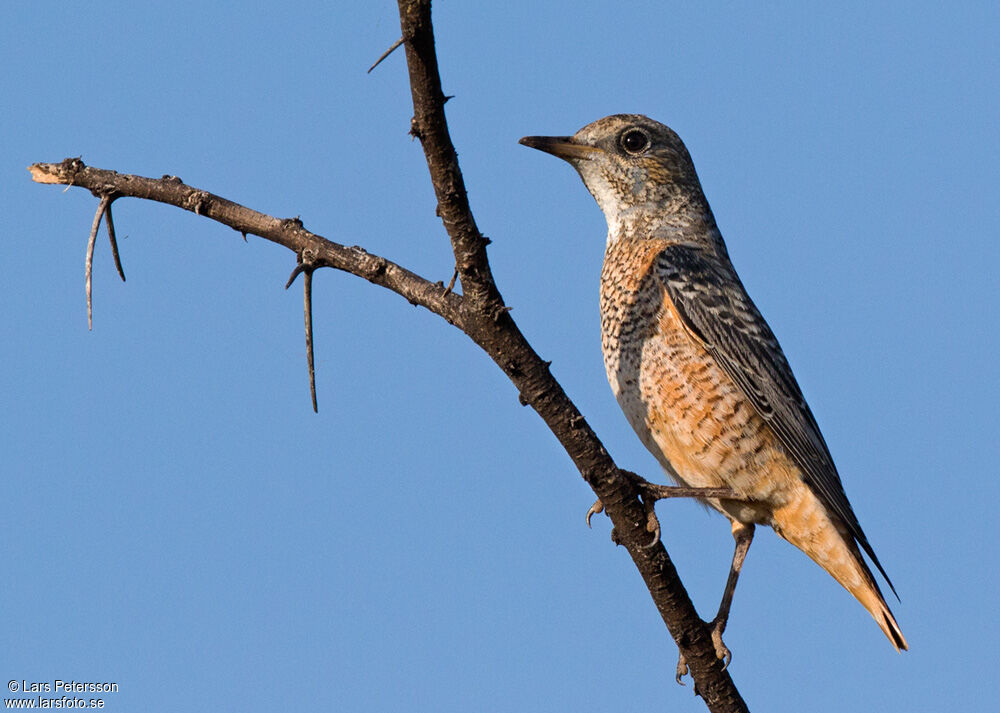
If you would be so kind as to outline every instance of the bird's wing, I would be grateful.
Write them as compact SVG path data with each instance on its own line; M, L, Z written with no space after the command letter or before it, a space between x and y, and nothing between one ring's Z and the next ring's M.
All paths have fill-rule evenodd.
M827 508L839 517L885 578L891 589L895 590L869 543L847 498L831 455L776 338L731 268L705 256L700 249L683 245L671 245L656 257L653 269L688 330L700 341L744 393L760 416L768 423L801 470L806 482Z

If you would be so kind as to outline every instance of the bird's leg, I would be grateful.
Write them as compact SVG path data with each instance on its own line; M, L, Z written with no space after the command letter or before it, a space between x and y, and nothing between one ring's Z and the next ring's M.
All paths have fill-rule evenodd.
M732 531L735 541L735 547L730 570L718 612L714 619L709 623L711 627L711 636L717 657L723 661L724 668L731 662L732 654L722 641L722 636L727 624L737 582L746 556L754 535L755 527L753 523L746 524L733 520L732 525ZM687 674L688 668L682 652L678 661L676 673L676 679L679 684L683 676Z
M621 473L627 477L640 492L641 498L647 517L646 530L653 534L653 540L645 547L652 547L660 540L661 528L654 507L656 500L679 497L739 499L730 488L707 488L680 486L668 486L656 484L646 480L637 474L623 469ZM602 512L604 508L602 501L597 500L587 512L586 519L589 528L591 517Z
M655 512L654 506L657 500L678 497L705 498L722 498L735 499L735 493L728 488L709 488L678 486L668 486L651 483L640 476L629 471L622 471L640 491L642 501L647 517L646 530L653 534L653 539L646 547L653 547L661 538L661 527Z
M708 623L711 627L711 637L717 655L725 667L731 662L732 654L721 639L727 624L735 590L742 567L754 535L755 527L753 523L743 523L733 520L731 530L736 542L730 570L718 611L714 619ZM647 517L646 529L655 536L647 548L654 545L660 540L661 530L654 508L656 500L678 497L715 498L746 501L729 488L673 486L655 484L630 471L622 470L623 474L628 477L639 491ZM680 652L676 670L676 681L681 683L688 670L684 655ZM602 500L597 500L588 511L586 518L589 527L591 517L604 511ZM617 542L614 531L611 538Z
M725 629L728 619L735 589L745 558L753 539L755 528L753 523L744 524L733 520L732 531L735 541L734 553L730 571L718 612L713 622L713 639L718 650L721 644L721 634Z

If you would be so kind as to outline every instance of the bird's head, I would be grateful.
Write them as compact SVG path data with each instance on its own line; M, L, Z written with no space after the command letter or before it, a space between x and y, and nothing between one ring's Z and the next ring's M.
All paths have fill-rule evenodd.
M640 229L647 235L660 230L678 230L712 217L690 156L678 135L668 127L642 115L620 114L606 117L585 126L572 136L530 136L520 139L521 144L552 154L569 162L578 172L608 220L610 240Z

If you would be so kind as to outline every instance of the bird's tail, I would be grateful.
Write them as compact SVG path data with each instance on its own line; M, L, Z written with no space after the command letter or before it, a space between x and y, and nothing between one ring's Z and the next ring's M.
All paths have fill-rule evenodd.
M908 645L897 622L861 553L852 539L848 548L852 551L854 562L853 572L849 571L845 577L833 571L828 570L870 613L897 651L908 649Z
M774 528L779 535L804 552L850 592L868 611L897 651L908 649L908 645L894 616L887 604L871 572L853 538L843 526L828 515L827 511L814 495L807 490L800 498L794 498L790 504L773 512Z

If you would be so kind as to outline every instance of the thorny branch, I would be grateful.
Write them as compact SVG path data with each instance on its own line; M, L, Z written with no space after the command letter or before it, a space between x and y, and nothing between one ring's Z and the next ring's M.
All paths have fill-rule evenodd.
M33 180L40 183L80 186L97 192L113 190L116 198L135 197L172 205L214 220L230 227L243 235L253 234L289 248L300 258L305 252L311 256L312 269L331 267L356 275L368 281L396 292L413 304L424 307L456 326L463 328L462 300L459 295L445 293L443 284L431 282L382 257L372 254L357 246L349 247L329 240L306 229L298 218L282 219L253 210L209 192L186 185L176 176L165 176L161 180L86 166L78 157L55 163L38 163L29 167Z
M171 176L153 179L89 167L77 158L54 164L37 163L29 168L36 182L81 186L101 197L88 244L87 281L89 319L93 247L102 214L106 217L114 255L118 255L109 205L116 198L133 197L171 204L225 224L246 236L249 232L295 251L299 262L289 279L289 285L300 272L304 273L306 337L311 380L313 371L312 348L311 273L320 267L334 267L391 290L438 315L464 332L492 358L518 389L521 402L532 407L559 440L587 483L592 487L614 525L615 541L627 548L671 634L689 666L698 693L714 713L748 710L722 662L717 658L707 625L700 619L664 547L657 538L650 544L652 501L681 492L668 493L617 467L591 428L515 324L494 281L485 249L490 241L481 234L474 221L444 113L445 97L438 70L429 0L398 0L402 42L405 47L414 111L410 132L421 142L438 203L437 210L451 241L462 294L452 292L453 284L434 283L362 248L343 246L305 229L299 219L278 219L188 185Z

